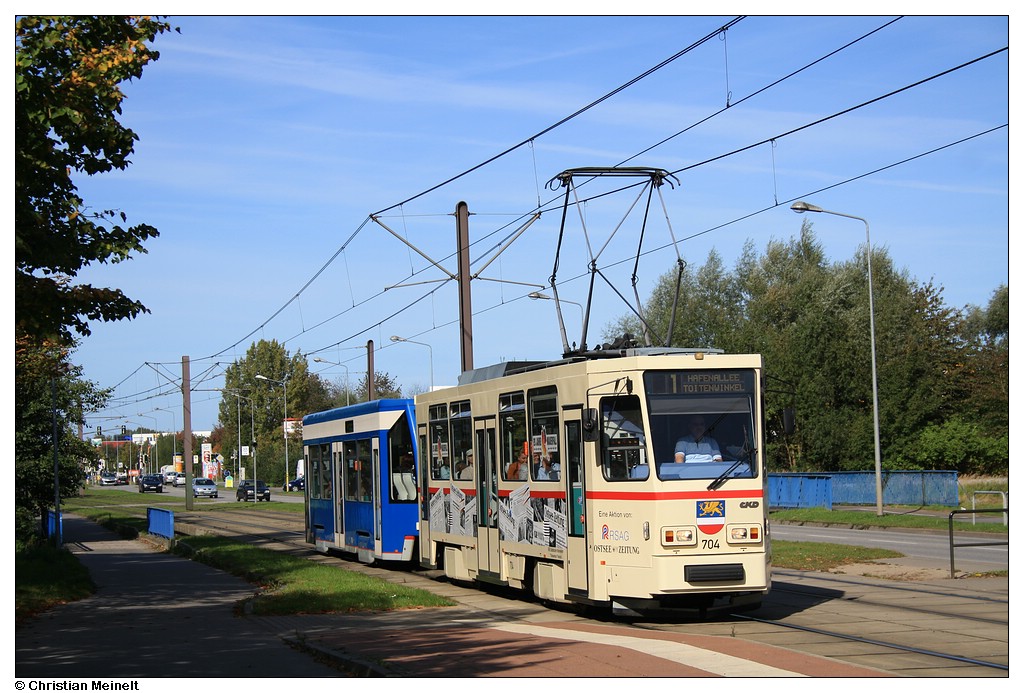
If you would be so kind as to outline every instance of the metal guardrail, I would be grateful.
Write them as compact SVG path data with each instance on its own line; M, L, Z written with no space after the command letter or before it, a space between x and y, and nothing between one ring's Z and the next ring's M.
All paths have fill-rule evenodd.
M1007 496L1007 492L999 491L974 491L972 494L972 509L976 508L976 497L979 495L999 495L1002 500L1002 504L1004 508L1008 507ZM1008 525L1008 518L1004 512L1003 521L1004 526ZM976 524L975 520L976 516L972 516L972 524Z
M955 515L964 514L991 513L999 512L1008 515L1008 507L1003 508L987 509L957 510L951 511L948 517L948 521L950 564L950 579L955 578L955 571L954 548L959 547L1005 546L1009 545L1009 541L992 542L954 543L953 521Z

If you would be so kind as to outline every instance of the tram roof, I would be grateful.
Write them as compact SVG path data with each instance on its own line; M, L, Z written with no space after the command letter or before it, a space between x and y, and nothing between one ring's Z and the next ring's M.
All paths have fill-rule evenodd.
M653 356L669 354L722 354L725 350L708 348L644 347L612 348L599 348L591 350L576 352L561 359L550 361L510 361L465 371L459 376L458 385L464 385L499 378L505 376L590 360L643 356Z
M351 418L362 415L384 411L403 410L408 409L414 406L414 400L410 398L399 398L389 399L385 398L356 403L347 406L319 412L311 413L303 417L303 425L307 425L344 418Z

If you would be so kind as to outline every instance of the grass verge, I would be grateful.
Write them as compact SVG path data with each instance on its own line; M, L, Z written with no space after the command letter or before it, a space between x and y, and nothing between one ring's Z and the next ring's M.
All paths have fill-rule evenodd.
M258 594L237 607L247 612L262 615L277 615L389 610L454 606L455 602L429 592L346 570L342 570L276 551L263 549L217 536L192 536L175 544L175 552L242 578L258 586Z
M880 559L901 557L903 554L891 550L817 542L798 542L773 540L771 544L772 548L772 566L777 568L821 572L826 572L843 565L867 562Z
M846 510L829 510L822 508L802 508L804 509L772 510L769 516L773 522L808 523L846 526L860 529L880 527L889 528L905 528L937 530L947 532L949 528L948 509L936 515L915 514L915 510L909 509L905 512L888 511L882 516L876 515L874 511ZM1009 529L1000 522L979 522L972 524L969 516L962 516L966 519L954 520L954 531L973 531L1000 534L1007 534Z

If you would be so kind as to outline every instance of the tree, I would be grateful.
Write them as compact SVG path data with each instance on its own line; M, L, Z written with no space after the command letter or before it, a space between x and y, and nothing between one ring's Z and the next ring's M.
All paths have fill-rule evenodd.
M95 466L98 456L94 448L76 435L75 427L84 423L83 411L103 408L109 393L95 387L93 383L81 379L81 368L69 362L70 347L48 345L39 346L23 338L16 342L15 400L15 475L14 479L16 532L22 539L33 533L34 522L43 518L46 510L54 507L55 498L54 473L54 422L56 418L57 482L61 498L77 495L87 467Z
M822 471L868 469L873 465L873 408L869 303L865 253L847 262L828 263L806 219L797 239L770 242L761 256L748 241L731 274L713 250L702 268L683 272L673 344L763 354L767 378L765 403L768 428L768 457L773 467ZM1008 433L1008 292L1001 286L986 311L974 310L965 321L961 312L944 305L939 287L918 284L896 269L884 249L872 250L881 436L883 463L888 468L919 468L928 464L951 463L962 471L997 470ZM675 294L677 271L666 272L652 292L644 312L652 326L666 331ZM795 405L798 431L792 436L782 435L782 410ZM630 315L618 321L617 330L639 334L638 320ZM978 423L960 434L956 431L959 420ZM939 454L943 441L950 441L949 454Z
M78 194L72 174L92 175L127 168L137 135L117 121L124 95L119 84L141 77L144 66L160 56L146 44L172 27L153 18L114 16L72 16L68 17L23 17L16 21L15 116L15 262L16 329L35 338L56 337L69 344L74 334L89 335L89 320L109 321L135 317L148 309L116 289L72 283L78 272L92 263L120 262L145 251L143 242L159 233L146 223L125 227L127 214L113 210L92 211Z

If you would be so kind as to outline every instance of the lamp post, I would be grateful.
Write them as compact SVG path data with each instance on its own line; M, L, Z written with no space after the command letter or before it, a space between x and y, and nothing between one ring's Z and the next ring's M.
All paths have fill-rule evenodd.
M289 473L288 469L290 462L288 451L288 439L289 435L288 424L287 401L287 382L290 376L286 374L282 381L274 380L258 374L254 378L283 386L284 392L284 422L283 431L285 447L285 487L287 487L289 480Z
M555 301L556 299L543 293L538 291L535 291L528 294L528 298L535 300L550 300ZM580 309L581 315L581 323L582 321L584 312L584 308L580 303L560 298L555 302L560 303L569 303L575 305Z
M411 340L396 335L390 336L390 341L395 342L406 342L425 346L429 349L430 368L430 372L431 392L434 388L433 365L432 352L432 347L428 344Z
M155 448L155 453L158 464L159 458L159 434L157 433ZM155 423L155 428L158 424L156 417L151 416L139 413L138 416L140 416L153 419ZM151 464L150 466L150 474L153 470ZM141 475L141 469L140 472Z
M176 418L173 409L156 408L153 410L170 413L172 417L172 457L171 464L174 465L174 457L176 457Z
M824 213L858 220L864 223L866 234L868 288L869 298L870 340L871 351L874 441L876 498L876 515L883 516L883 501L881 471L881 461L877 372L876 346L872 278L870 233L868 221L861 217L827 210L803 201L797 201L790 207L793 211L799 213L809 212Z
M350 375L348 366L344 364L329 361L315 356L314 362L327 364L341 367L346 370L345 388L346 392L346 406L350 405L350 398L349 383Z

